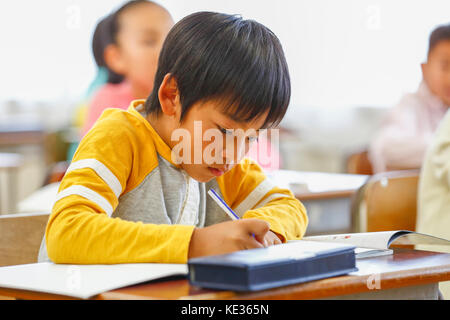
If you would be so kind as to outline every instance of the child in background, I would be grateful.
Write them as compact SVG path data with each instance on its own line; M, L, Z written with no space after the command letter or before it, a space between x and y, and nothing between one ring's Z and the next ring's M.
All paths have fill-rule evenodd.
M427 148L432 138L433 134L450 105L450 78L448 74L450 67L450 25L444 25L435 29L430 35L427 61L422 64L423 79L416 93L406 95L394 109L390 111L380 131L370 147L369 155L375 173L389 170L408 169L420 168Z
M167 34L173 25L173 19L167 10L158 4L151 1L142 0L128 1L116 11L107 17L101 22L102 26L98 30L99 34L98 41L93 42L94 55L98 65L107 68L108 74L108 83L101 87L92 98L87 113L86 121L82 131L82 137L89 130L104 110L112 107L126 109L133 99L146 99L153 88L153 81L157 66L158 56L165 38Z
M425 158L421 171L419 182L418 195L418 205L416 229L418 232L427 234L446 239L450 239L450 142L450 112L447 112L439 127L427 152ZM450 299L450 282L444 282L439 285L441 291L446 299ZM421 246L419 249L427 250L448 252L448 247L438 248L434 246ZM446 73L448 78L450 78L450 59L449 59ZM450 45L448 50L450 58Z
M90 102L82 132L83 137L105 109L112 107L126 109L132 100L147 98L153 88L154 75L156 71L158 56L163 42L170 29L173 25L173 21L168 11L159 5L150 1L139 0L128 2L103 20L97 29L98 37L94 33L93 49L96 63L108 71L108 83L99 89ZM276 146L272 145L263 135L258 141L251 146L248 156L259 163L264 170L271 171L280 169L280 155ZM259 156L266 153L265 158Z
M127 110L108 109L82 140L71 165L63 179L46 230L39 256L40 262L49 259L57 263L99 264L151 262L170 263L185 263L192 257L233 252L237 250L263 247L301 238L305 232L308 221L304 207L289 190L279 188L273 184L255 162L241 158L261 129L276 126L285 115L290 99L290 79L284 54L278 39L269 29L254 21L231 15L207 12L200 12L184 18L174 26L166 38L161 53L153 91L147 100L134 100ZM207 194L210 188L214 189L242 219L233 222ZM213 162L204 157L210 145L204 137L198 137L198 128L202 132L214 132L215 153ZM181 141L189 146L176 155L178 140L173 138L174 132L187 134ZM238 131L245 132L242 140L234 135ZM177 155L183 157L183 161L177 162ZM195 160L200 153L200 162Z
M447 111L436 132L426 153L420 175L418 193L418 207L416 229L419 232L428 234L446 239L450 239L450 146L450 112ZM439 81L441 84L447 104L450 105L450 24L436 29L444 40L441 41L441 48L442 53L446 58L441 60L441 65L434 66L440 70L440 76ZM440 289L445 299L450 299L450 282L439 283ZM440 248L423 246L419 249L427 249L435 251ZM445 253L448 248L442 248Z

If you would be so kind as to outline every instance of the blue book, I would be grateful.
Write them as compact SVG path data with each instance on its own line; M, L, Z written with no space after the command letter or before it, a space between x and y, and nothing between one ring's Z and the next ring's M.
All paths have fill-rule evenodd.
M342 275L352 272L357 271L354 252L355 246L337 243L333 243L306 241L296 241L263 248L238 251L227 254L193 258L188 261L189 280L192 285L215 289L239 291L254 291L293 284Z

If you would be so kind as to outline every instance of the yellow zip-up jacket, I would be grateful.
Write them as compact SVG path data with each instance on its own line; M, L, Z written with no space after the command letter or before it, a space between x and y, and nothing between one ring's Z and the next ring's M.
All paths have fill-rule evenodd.
M56 263L91 264L135 263L143 262L187 263L190 238L194 228L206 226L231 219L223 211L206 193L212 187L241 218L260 218L268 222L271 230L282 236L283 240L300 239L305 232L308 220L304 206L297 200L289 190L278 188L269 181L260 167L253 161L245 159L223 175L206 183L200 183L190 177L171 160L171 150L139 111L143 106L144 100L137 100L132 102L128 110L107 109L82 140L62 181L46 229L39 254L39 261L51 260Z

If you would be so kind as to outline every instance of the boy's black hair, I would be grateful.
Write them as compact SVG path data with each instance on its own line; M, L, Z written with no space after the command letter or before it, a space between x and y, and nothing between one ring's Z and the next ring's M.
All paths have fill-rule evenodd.
M93 53L97 66L106 68L108 72L108 77L107 82L116 84L121 82L124 80L124 76L115 72L108 67L104 59L104 49L110 44L117 44L117 36L120 29L119 18L120 14L124 12L128 9L136 5L144 3L155 5L164 9L163 7L153 1L145 0L133 0L125 3L112 13L100 20L95 29L92 40L92 47Z
M159 88L166 74L170 74L177 82L182 108L180 122L194 103L214 99L223 102L224 112L239 122L247 122L256 118L269 111L263 128L275 126L283 119L289 103L291 88L287 64L279 39L267 28L254 20L244 20L241 16L209 12L198 12L185 17L174 26L167 36L160 54L153 89L145 104L146 112L160 115L161 109L158 94Z
M450 22L449 24L443 25L438 26L437 28L433 30L431 34L430 33L429 41L428 56L434 48L439 42L444 41L450 41Z

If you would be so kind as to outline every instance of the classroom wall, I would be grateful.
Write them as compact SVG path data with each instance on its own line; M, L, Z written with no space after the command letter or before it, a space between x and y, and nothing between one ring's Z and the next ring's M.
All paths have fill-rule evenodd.
M400 98L403 93L415 90L421 77L420 64L425 58L429 32L438 24L448 22L450 7L449 0L395 0L294 0L245 0L212 1L208 0L156 0L169 9L176 21L190 13L201 10L208 10L238 14L264 23L278 35L285 51L291 74L293 88L292 103L304 106L329 106L338 108L365 105L388 106ZM25 10L21 1L0 1L0 35L2 42L0 69L5 76L0 78L0 100L15 98L29 100L63 98L79 98L87 88L96 71L91 52L91 35L97 21L126 0L85 1L81 0L43 0L39 1L28 1Z
M360 107L340 109L329 107L299 107L295 112L295 116L288 114L281 124L295 134L280 138L280 148L284 169L308 171L335 172L345 172L347 155L366 148L374 136L380 124L388 109L379 107Z
M345 160L349 153L367 146L387 109L395 104L404 93L416 90L421 79L420 64L425 58L429 32L438 24L448 22L449 0L426 1L352 0L335 1L331 0L280 0L275 4L270 0L234 0L220 1L198 0L185 1L173 0L158 1L169 9L176 21L194 11L205 10L242 14L244 18L256 19L274 31L282 43L289 66L292 83L291 106L282 124L295 134L281 137L280 149L284 169L335 172L342 172L345 167ZM98 19L125 1L119 0L89 1L75 0L45 0L40 2L28 1L26 11L20 2L0 2L0 33L3 43L0 64L3 76L0 81L0 123L19 123L23 120L36 120L44 125L46 131L51 132L69 128L74 105L79 102L96 72L91 51L92 31ZM27 169L22 169L18 200L26 196L40 185L46 173L46 155L39 151L24 150L17 151L27 154Z

